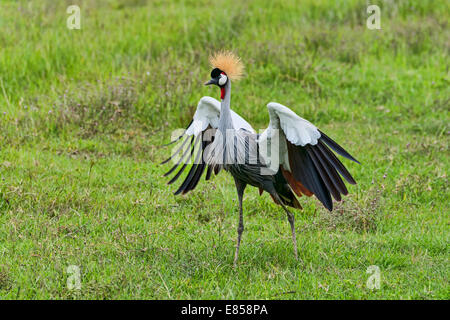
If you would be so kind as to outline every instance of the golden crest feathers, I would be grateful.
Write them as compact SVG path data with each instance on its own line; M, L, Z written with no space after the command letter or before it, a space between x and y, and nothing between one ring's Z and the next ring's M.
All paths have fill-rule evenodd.
M214 68L217 68L225 72L228 77L232 80L238 80L243 77L244 66L239 57L236 56L233 52L229 51L221 51L214 54L209 58L211 66Z

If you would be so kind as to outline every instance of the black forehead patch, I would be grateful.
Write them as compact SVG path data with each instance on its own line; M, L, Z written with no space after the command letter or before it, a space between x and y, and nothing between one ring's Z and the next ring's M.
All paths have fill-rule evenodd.
M216 68L212 70L211 73L211 78L215 78L219 76L223 71L218 68Z

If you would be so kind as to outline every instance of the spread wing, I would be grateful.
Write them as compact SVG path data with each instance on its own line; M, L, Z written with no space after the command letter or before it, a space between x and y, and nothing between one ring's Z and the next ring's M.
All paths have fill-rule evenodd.
M299 196L303 194L310 196L314 194L330 212L333 206L331 196L339 202L341 198L341 194L346 195L348 191L341 177L351 184L356 184L355 180L341 162L331 150L342 156L358 163L360 163L333 140L308 121L300 117L288 108L280 104L272 102L267 105L270 118L269 126L261 135L259 141L260 145L270 144L277 134L278 142L278 155L280 168L285 178L295 193Z
M188 166L190 166L189 172L180 186L174 193L176 195L181 193L184 194L194 189L197 185L207 167L206 180L210 179L213 169L216 175L220 169L219 167L214 168L206 165L203 159L203 153L208 145L214 140L214 135L219 123L220 111L220 102L212 97L205 96L200 99L195 113L191 122L182 135L169 144L178 142L174 152L169 158L162 162L163 165L171 160L175 163L172 167L164 176L168 176L180 167L178 171L168 183L171 184L177 180ZM234 127L237 129L244 129L254 133L253 128L241 117L232 110L231 115Z

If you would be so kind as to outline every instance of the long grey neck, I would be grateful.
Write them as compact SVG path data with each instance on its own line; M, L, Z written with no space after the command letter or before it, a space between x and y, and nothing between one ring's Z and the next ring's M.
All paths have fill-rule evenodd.
M219 124L218 128L221 132L225 133L227 129L234 129L231 116L230 106L231 88L231 84L230 80L228 80L225 86L225 94L224 99L221 100L221 108L220 113Z

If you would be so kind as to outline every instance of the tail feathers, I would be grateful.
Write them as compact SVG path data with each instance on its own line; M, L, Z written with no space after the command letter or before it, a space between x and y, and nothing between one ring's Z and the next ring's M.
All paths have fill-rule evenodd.
M279 199L281 200L283 205L298 209L302 209L301 205L300 204L292 192L291 193L291 197L289 198L287 198L279 194L278 195ZM280 205L280 203L277 199L276 197L271 194L270 194L273 200L276 204Z
M298 209L302 209L302 208L298 200L289 186L288 183L283 175L282 170L279 170L275 176L274 190L278 196L278 198L271 195L274 202L280 205L278 199L282 202L282 204Z

